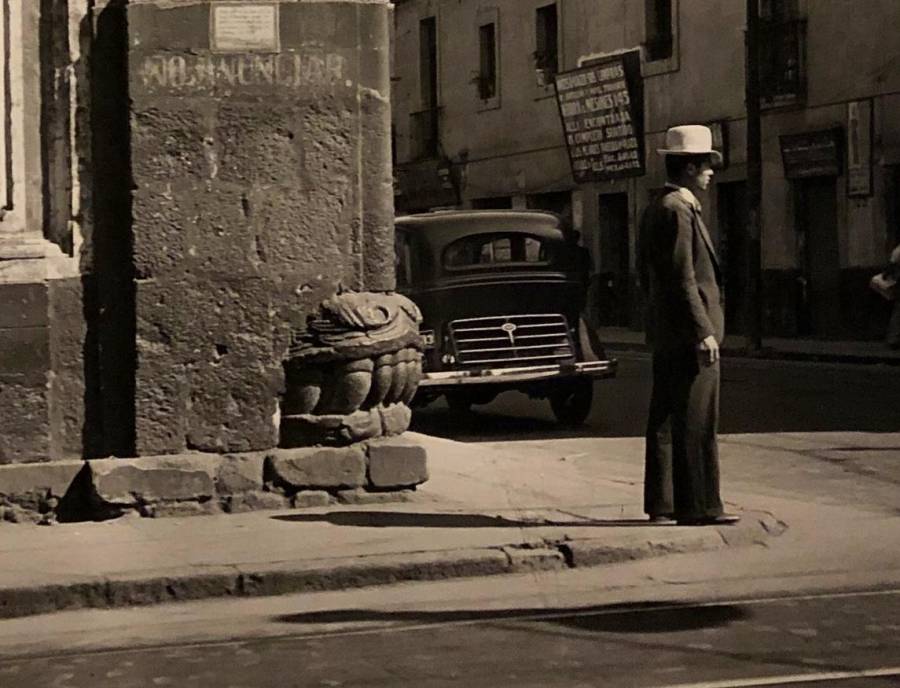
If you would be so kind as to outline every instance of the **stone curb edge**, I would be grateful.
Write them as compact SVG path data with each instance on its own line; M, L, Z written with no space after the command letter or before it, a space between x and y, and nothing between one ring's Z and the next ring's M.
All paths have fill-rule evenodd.
M423 581L599 566L670 554L707 551L726 547L764 544L767 538L781 534L787 527L768 514L747 519L739 525L719 528L683 529L666 526L661 528L673 531L664 537L625 537L548 540L494 547L371 555L360 558L183 568L111 578L81 579L68 584L52 584L0 589L0 619L85 608L111 608L226 597L253 597L347 589L414 581Z
M887 355L880 356L863 355L865 354L787 351L764 347L760 352L752 352L744 348L727 347L722 349L722 356L726 358L735 358L763 360L776 360L827 363L850 364L864 364L900 366L900 357ZM650 354L650 350L646 344L626 342L609 342L605 344L606 351L611 355L630 353Z

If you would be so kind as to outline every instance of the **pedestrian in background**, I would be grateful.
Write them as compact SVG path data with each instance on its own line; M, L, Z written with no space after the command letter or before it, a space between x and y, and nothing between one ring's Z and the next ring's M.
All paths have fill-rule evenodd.
M900 282L900 244L898 244L891 253L887 266L879 273L873 276L870 282L870 287L885 299L893 303L892 313L889 320L886 336L886 344L893 349L900 349L900 298L898 298L898 282Z
M666 147L657 151L664 155L668 182L662 192L652 201L642 216L639 243L640 279L645 298L647 341L653 351L653 387L646 434L644 508L652 522L676 522L687 525L728 524L739 520L738 516L724 513L720 495L717 435L719 407L720 345L724 337L724 313L721 290L721 273L712 241L703 222L697 194L707 189L714 173L712 167L721 162L721 154L713 150L711 131L705 126L687 125L669 128L666 135Z

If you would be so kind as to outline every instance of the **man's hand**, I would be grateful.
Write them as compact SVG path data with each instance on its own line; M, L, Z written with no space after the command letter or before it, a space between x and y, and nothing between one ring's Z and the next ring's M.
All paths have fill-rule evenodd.
M718 361L720 356L719 346L714 336L710 335L701 341L697 346L698 353L701 361L707 365L712 365Z

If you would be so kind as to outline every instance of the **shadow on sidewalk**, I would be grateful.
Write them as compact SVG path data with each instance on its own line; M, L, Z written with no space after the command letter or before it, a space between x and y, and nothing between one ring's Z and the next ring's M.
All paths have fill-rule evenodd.
M721 627L750 617L751 613L747 608L730 604L698 606L687 603L662 601L658 602L642 602L563 608L521 608L502 610L385 611L362 609L331 610L274 616L273 620L281 623L314 624L374 622L394 622L418 624L440 624L506 620L522 622L551 623L579 630L624 633L663 633Z
M578 519L559 521L548 519L534 519L520 520L480 514L456 513L388 512L372 511L336 511L322 514L303 514L275 515L272 519L290 522L324 522L340 526L389 528L393 527L440 528L511 528L564 526L569 527L670 527L673 524L651 524L645 519Z

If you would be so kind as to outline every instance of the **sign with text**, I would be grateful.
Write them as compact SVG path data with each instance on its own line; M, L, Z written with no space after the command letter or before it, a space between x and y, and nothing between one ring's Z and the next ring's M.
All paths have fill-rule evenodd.
M847 196L868 196L872 194L872 100L867 100L848 102L847 107Z
M245 52L254 51L277 52L279 47L278 8L277 4L243 4L223 3L212 5L210 34L211 38L210 44L213 51L222 52Z
M555 76L556 94L573 175L577 183L583 183L643 175L645 171L643 131L643 92L640 74L640 52L636 50L595 60L577 69L560 73Z
M827 176L839 176L842 171L842 157L841 148L842 129L836 128L827 130L780 136L780 142L785 178L794 179Z

